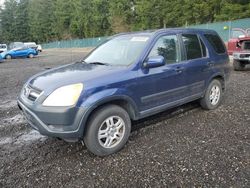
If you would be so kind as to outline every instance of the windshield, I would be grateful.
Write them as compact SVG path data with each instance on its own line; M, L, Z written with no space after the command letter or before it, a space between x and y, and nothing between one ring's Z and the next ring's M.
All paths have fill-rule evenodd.
M135 60L139 57L147 42L149 38L150 37L144 36L119 36L105 43L92 52L84 61L87 63L96 63L96 62L109 64L110 65L124 65L126 66L131 64L135 62Z
M246 41L244 42L243 43L243 50L250 50L250 41Z

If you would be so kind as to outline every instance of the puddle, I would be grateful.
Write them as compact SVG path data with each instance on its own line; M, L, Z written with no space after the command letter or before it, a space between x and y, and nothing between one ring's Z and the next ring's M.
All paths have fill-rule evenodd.
M12 144L19 145L27 145L32 143L36 141L44 141L48 138L45 136L43 136L38 132L34 130L32 130L29 132L21 135L16 138L15 137L11 138L12 137L6 137L0 138L0 146L3 145L8 145Z
M21 135L17 140L15 140L14 144L29 144L35 141L44 141L48 138L45 136L41 135L38 131L34 130L30 131L29 133Z

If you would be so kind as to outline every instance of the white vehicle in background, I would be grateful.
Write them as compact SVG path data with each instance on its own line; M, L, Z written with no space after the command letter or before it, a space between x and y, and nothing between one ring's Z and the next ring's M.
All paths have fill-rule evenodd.
M24 42L24 45L29 48L31 48L37 50L37 46L38 47L36 43L34 42Z
M7 45L5 44L0 44L0 53L7 51Z
M32 48L38 51L38 52L42 52L42 46L40 45L38 45L34 42L25 42L24 45L30 48Z
M37 45L37 51L42 52L42 46L41 45Z

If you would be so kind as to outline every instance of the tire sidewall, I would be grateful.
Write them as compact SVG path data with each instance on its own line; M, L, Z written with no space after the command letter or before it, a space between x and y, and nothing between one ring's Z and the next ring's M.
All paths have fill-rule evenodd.
M223 96L222 84L221 83L219 80L213 80L209 85L206 91L205 98L206 104L208 108L208 109L213 110L215 109L221 104ZM220 96L219 100L216 105L212 105L210 99L210 93L213 86L215 86L215 85L219 87L220 91Z
M5 56L5 59L12 59L12 56L8 54Z
M28 56L29 58L33 58L35 56L33 54L29 54Z
M117 152L123 148L127 141L129 137L131 130L131 123L130 118L128 114L125 110L120 107L114 105L110 105L103 108L102 108L95 113L94 113L89 122L88 125L86 133L84 137L84 141L87 147L90 151L96 155L101 156L109 155L114 153ZM98 136L98 131L104 120L112 116L117 116L123 119L123 120L125 124L125 132L123 137L119 144L112 148L105 148L99 143Z

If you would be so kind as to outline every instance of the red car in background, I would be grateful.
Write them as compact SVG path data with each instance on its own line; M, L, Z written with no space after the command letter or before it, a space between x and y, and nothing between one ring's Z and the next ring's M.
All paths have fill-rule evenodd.
M250 28L246 29L246 30L238 28L234 28L233 30L232 28L232 33L231 38L228 42L227 47L229 56L230 55L234 54L232 53L234 52L238 52L242 51L241 45L242 47L243 42L248 41L250 41Z

